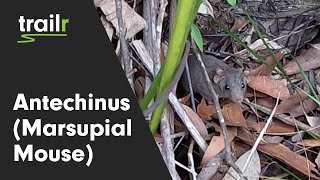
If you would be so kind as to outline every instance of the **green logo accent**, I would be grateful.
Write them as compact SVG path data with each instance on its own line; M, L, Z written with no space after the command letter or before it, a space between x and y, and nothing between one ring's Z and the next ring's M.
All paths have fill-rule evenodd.
M65 37L68 35L66 34L23 34L22 33L21 38L24 39L16 42L21 44L24 43L29 43L34 42L37 40L33 37Z

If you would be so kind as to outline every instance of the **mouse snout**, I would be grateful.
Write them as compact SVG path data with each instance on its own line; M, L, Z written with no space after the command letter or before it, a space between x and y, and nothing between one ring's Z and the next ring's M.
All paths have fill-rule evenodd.
M238 103L242 103L243 99L243 96L235 95L236 96L232 96L231 99L232 101Z

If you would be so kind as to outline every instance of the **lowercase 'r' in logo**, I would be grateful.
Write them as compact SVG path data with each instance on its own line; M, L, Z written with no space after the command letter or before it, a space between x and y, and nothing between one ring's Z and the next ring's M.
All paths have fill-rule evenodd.
M66 37L67 35L66 31L67 29L67 24L69 23L69 19L62 19L60 18L60 14L50 14L48 19L27 19L23 16L20 16L19 21L18 19L20 31L22 33L21 36L22 40L17 41L17 43L27 43L34 42L36 41L35 37ZM34 32L36 33L31 33Z

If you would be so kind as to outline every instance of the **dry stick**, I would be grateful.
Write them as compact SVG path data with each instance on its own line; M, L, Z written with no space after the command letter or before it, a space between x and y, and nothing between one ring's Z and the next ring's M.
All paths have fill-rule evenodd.
M163 101L167 99L168 96L172 91L177 84L183 72L184 68L186 65L190 49L190 44L191 43L187 42L184 53L183 57L178 68L172 81L170 85L164 93L158 98L156 100L150 107L143 112L144 116L146 117L158 107Z
M166 164L170 174L173 180L176 180L181 179L176 171L175 162L175 158L171 136L170 131L170 127L169 118L174 118L173 115L172 109L168 106L165 110L164 112L164 116L162 116L161 121L160 127L161 129L161 134L164 140L163 145L165 146L163 146L165 154L164 158L166 158ZM171 114L170 112L171 110Z
M176 165L189 172L189 173L193 173L191 169L190 169L184 165L177 161L175 161Z
M188 163L190 168L192 172L190 176L192 176L192 180L196 180L197 178L196 179L197 174L195 170L194 161L192 153L193 152L194 140L192 139L188 149L187 158L188 156Z
M144 0L143 3L143 17L145 20L147 24L146 28L143 31L143 40L147 50L149 52L151 59L155 59L154 58L152 50L153 45L152 41L152 37L151 33L152 23L151 18L152 20L151 11L152 10L151 5L152 1L148 0Z
M208 146L208 145L201 135L200 134L198 130L190 119L188 115L184 109L179 101L173 93L170 93L168 98L171 105L175 110L177 114L180 118L183 123L186 127L193 138L197 143L203 152L205 152Z
M126 73L129 83L132 89L134 88L133 83L133 77L134 76L127 74L131 72L132 66L132 62L130 58L129 57L129 53L127 43L125 39L126 32L126 28L125 28L123 19L122 14L122 0L115 0L116 2L116 12L118 21L119 35L121 47L121 55L122 55L121 59L124 66L124 69Z
M242 179L246 179L241 172L239 168L234 162L231 156L231 151L230 144L228 140L228 134L227 129L224 118L222 114L222 113L219 102L219 98L217 94L214 90L212 86L212 84L209 77L204 64L199 53L198 52L195 44L193 40L192 41L192 48L197 58L198 62L201 66L201 70L202 72L205 76L205 81L213 100L216 111L218 115L220 125L222 129L223 133L226 150L226 157L225 157L227 164L229 164L239 175Z
M156 34L156 21L157 15L156 11L158 8L158 1L160 0L148 0L150 1L150 5L151 11L150 9L151 21L151 34L152 44L151 48L152 46L151 52L152 50L152 57L154 62L153 67L154 65L154 72L157 73L157 69L160 69L160 62L157 61L160 60L159 55L160 57L160 53L156 54L156 49L154 41L157 39Z
M189 67L188 62L188 60L186 63L185 70L187 77L189 89L191 101L192 108L194 112L196 112L195 101L193 92L192 81L190 75Z
M203 167L200 173L198 174L197 179L200 180L205 180L212 179L212 177L216 174L218 170L221 165L221 160L222 162L224 155L225 157L225 150L224 150L219 153L219 154L215 156L204 166Z
M158 72L159 68L160 70L161 63L160 59L161 49L161 40L163 21L166 7L168 3L168 1L166 0L160 0L160 4L157 18L156 27L156 39L155 50L155 62L157 62L158 63L154 66L156 67L155 72Z
M242 169L242 172L246 172L245 171L251 160L251 159L259 144L267 130L267 129L272 121L274 115L277 109L277 108L279 101L280 93L279 91L277 99L276 104L269 117L267 121L267 122L263 128L260 133L251 150L247 160L246 161ZM239 178L236 179L239 180Z
M181 137L177 143L176 144L174 148L174 151L178 148L183 139L186 135L188 133L184 132L183 131L184 135L182 136ZM173 136L172 138L174 138Z

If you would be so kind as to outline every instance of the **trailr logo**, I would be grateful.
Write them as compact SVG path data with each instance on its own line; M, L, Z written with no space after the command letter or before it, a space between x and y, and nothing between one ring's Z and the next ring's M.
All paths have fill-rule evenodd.
M66 37L67 35L66 31L67 29L67 24L69 23L69 19L62 19L59 14L50 14L48 19L31 19L27 18L24 16L20 16L18 20L20 32L24 34L21 34L21 36L22 40L17 41L17 43L29 43L34 42L36 41L35 37Z

